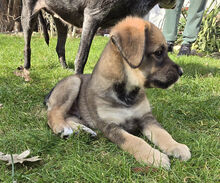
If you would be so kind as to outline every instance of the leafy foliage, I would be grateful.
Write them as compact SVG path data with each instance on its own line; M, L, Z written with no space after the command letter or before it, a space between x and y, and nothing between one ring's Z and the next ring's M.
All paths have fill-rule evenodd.
M211 5L206 11L205 11L200 31L198 37L196 41L193 45L193 49L196 49L197 51L209 53L218 52L220 51L220 20L217 19L217 15L219 14L220 10L220 6L216 5L215 6L214 8L210 10ZM212 5L215 1L213 0L214 1L210 4Z

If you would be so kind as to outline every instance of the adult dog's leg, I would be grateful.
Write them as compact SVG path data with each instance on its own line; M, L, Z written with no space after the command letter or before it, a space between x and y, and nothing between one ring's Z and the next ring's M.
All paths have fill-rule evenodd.
M36 25L37 15L31 15L31 10L26 6L28 5L23 4L21 19L22 27L23 27L24 39L25 44L24 49L24 67L25 69L29 69L31 66L31 61L30 63L31 55L31 45L30 47L31 40L31 36L33 31L33 27Z
M58 37L56 49L57 55L58 53L59 60L63 68L67 68L68 67L66 63L65 54L65 45L67 37L68 27L67 25L62 22L57 18L54 17L54 19L57 29Z
M147 143L142 139L136 136L130 134L124 130L120 127L114 124L110 124L106 126L105 126L102 130L105 136L115 143L123 149L131 154L135 157L137 161L152 165L157 167L161 167L160 166L164 168L169 169L170 165L169 158L164 154L157 150L153 148Z
M55 134L61 134L61 137L66 136L68 136L73 133L73 131L71 127L65 120L69 111L78 95L80 88L81 83L81 79L78 77L74 75L66 78L58 83L53 90L47 102L48 110L48 124Z
M93 38L98 28L99 24L98 20L88 13L88 10L85 10L84 13L84 19L82 33L79 47L77 55L75 61L75 72L78 74L82 74L84 69L85 64L86 64L89 53L89 52Z
M191 158L191 154L189 149L186 145L176 142L172 137L167 131L163 129L150 112L145 117L144 119L144 123L143 134L147 136L147 138L160 148L162 151L168 155L171 155L180 159L186 161Z

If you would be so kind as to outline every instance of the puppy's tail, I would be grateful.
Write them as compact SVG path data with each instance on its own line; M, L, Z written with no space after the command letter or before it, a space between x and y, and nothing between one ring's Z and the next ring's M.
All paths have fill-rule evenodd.
M44 18L43 19L42 11L39 11L38 16L39 21L42 26L43 33L45 41L49 47L49 35L47 29L46 22Z
M43 104L46 106L47 106L47 103L55 87L53 88L52 89L46 96L45 96Z

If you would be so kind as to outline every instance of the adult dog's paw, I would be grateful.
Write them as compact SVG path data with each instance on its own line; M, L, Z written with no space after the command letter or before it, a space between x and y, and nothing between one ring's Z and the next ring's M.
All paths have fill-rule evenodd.
M171 155L184 161L186 161L190 159L191 157L190 149L184 144L176 143L174 144L165 151L167 153L165 154Z

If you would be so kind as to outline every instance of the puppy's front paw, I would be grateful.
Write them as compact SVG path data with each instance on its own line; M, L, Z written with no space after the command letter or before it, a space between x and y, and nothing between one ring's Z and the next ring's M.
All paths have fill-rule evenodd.
M167 155L163 153L162 153L156 149L153 149L153 147L151 152L150 152L147 160L148 162L149 163L156 167L162 167L166 169L170 169L170 161Z
M191 157L190 149L184 144L176 143L174 144L170 147L170 148L165 151L168 155L171 155L184 161L186 161L190 159Z
M143 162L149 165L153 165L155 167L161 167L167 169L171 168L170 167L170 162L168 156L166 154L162 153L156 149L152 148L151 149L141 152L137 152L135 153L135 157L139 162Z

